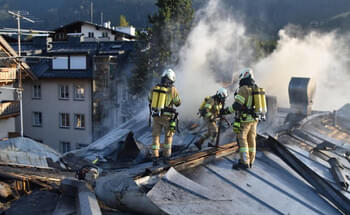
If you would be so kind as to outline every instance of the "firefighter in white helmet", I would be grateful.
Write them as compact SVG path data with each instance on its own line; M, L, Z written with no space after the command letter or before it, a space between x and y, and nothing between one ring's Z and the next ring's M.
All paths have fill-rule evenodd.
M165 141L163 147L163 160L167 165L171 155L172 142L173 136L176 130L177 117L177 113L174 106L178 107L181 103L179 95L177 90L174 85L175 79L176 79L175 72L171 69L165 69L161 77L161 82L153 87L149 95L149 103L151 112L153 119L152 135L153 141L152 140L153 167L159 164L160 137L163 128L164 129L165 135Z
M200 151L202 148L202 146L205 140L209 138L208 146L213 147L215 146L215 141L218 134L218 129L217 122L219 118L219 116L224 105L225 99L227 98L228 94L227 90L224 88L220 88L216 93L215 95L206 97L203 102L199 109L199 112L198 112L207 124L208 128L208 132L202 136L200 138L195 144L198 148Z
M235 120L233 125L233 129L237 136L237 138L240 148L240 161L233 165L234 169L239 169L251 168L255 160L256 150L256 133L258 121L266 112L266 104L265 95L263 89L258 87L255 83L253 72L252 68L246 68L240 71L239 80L239 88L235 95L235 100L233 104L227 108L224 109L222 114L228 114L235 113ZM263 106L262 102L265 102L265 106Z

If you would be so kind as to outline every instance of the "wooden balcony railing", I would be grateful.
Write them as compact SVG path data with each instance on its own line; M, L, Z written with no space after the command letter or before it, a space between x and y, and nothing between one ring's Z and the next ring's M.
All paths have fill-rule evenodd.
M20 106L19 101L9 101L11 102L6 102L0 103L0 119L10 118L11 117L15 117L19 115L20 113Z
M12 83L17 77L16 68L0 68L0 86L2 83L5 84Z

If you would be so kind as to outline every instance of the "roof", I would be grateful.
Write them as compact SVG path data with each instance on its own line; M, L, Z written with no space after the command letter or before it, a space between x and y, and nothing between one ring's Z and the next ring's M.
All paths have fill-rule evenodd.
M97 55L113 55L117 56L126 54L134 49L135 42L81 42L74 39L70 41L60 41L52 43L52 47L47 53L47 55L52 56L57 56L73 54L83 54L91 57ZM51 59L41 59L40 61L34 62L30 62L30 65L35 75L39 78L73 78L71 79L80 78L92 78L93 68L87 64L87 70L51 70Z
M171 169L153 185L140 188L142 190L146 189L145 195L164 212L170 214L223 214L244 213L253 214L257 213L270 214L339 214L341 209L329 202L325 196L320 196L323 192L319 187L315 187L279 155L259 147L258 141L258 150L255 163L253 168L245 171L232 170L232 164L239 158L238 154L229 155L207 164L203 164L187 171L178 172ZM315 154L311 153L312 149L326 140L336 145L337 147L323 149L322 153L337 159L345 167L343 174L349 178L350 174L350 164L345 155L344 150L349 152L350 135L338 128L332 125L332 116L327 112L318 112L300 122L299 126L280 134L279 140L300 162L307 166L317 175L328 183L349 201L350 193L342 188L332 174L327 159L323 160ZM97 157L107 158L111 151L116 149L115 143L123 140L129 131L133 131L138 141L150 146L152 142L152 135L147 123L147 112L144 111L119 127L111 131L105 136L97 140L86 148L76 151L75 154L91 160ZM174 136L174 147L179 146L190 145L199 137L186 130ZM127 174L132 175L136 172L150 168L151 163L143 163L120 171L114 176ZM222 145L233 139L231 129L227 129L221 136ZM295 133L297 129L312 137L308 139L299 133ZM197 151L190 147L189 151Z
M37 142L31 139L18 137L19 138L12 138L4 141L0 141L0 164L12 164L28 166L33 166L45 168L49 167L47 163L46 158L50 158L54 161L59 160L60 154L46 145Z
M32 70L37 77L41 79L44 78L66 78L71 79L92 78L92 68L88 68L88 69L83 71L77 70L78 71L70 70L51 70L50 65L50 61L52 61L47 59L43 59L38 63L32 64L31 66Z
M84 42L76 41L72 40L74 41L60 41L52 43L53 46L52 47L48 52L49 54L70 53L84 53L91 54L97 51L98 47L98 43L96 42Z

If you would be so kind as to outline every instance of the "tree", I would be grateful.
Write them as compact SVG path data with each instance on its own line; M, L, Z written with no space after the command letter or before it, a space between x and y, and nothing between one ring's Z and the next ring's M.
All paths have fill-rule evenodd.
M140 86L137 87L135 84L143 83L146 90L151 83L153 78L157 78L165 67L172 67L178 63L178 54L180 49L184 44L192 26L192 22L194 11L192 7L192 0L158 0L156 4L158 11L149 17L149 23L152 25L147 34L143 39L143 40L148 42L149 46L148 50L140 53L139 60L137 60L137 68L134 72L133 77L136 78L131 80L134 84L131 83L131 90L135 93L140 93Z
M149 21L152 25L151 38L151 46L153 53L153 59L158 59L155 63L156 65L160 65L160 67L164 67L173 65L177 63L178 59L178 53L180 49L183 45L191 28L192 24L193 13L192 2L191 0L158 0L156 4L158 8L158 12L152 16L149 16Z
M124 15L120 15L120 22L119 26L124 27L128 27L129 25L128 21L127 21L125 16Z

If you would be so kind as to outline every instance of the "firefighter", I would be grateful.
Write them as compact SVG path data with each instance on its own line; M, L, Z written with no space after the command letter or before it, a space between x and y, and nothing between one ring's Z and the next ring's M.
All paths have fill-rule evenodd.
M176 110L174 106L178 107L181 103L179 95L177 90L174 85L175 79L176 78L175 73L172 69L165 69L161 77L161 82L153 87L149 95L150 108L153 119L152 136L152 150L153 158L152 156L153 166L159 165L160 136L163 128L164 129L165 135L164 143L163 148L163 162L167 164L170 158L172 145L173 135L175 135L177 119L176 121L177 114Z
M206 123L208 127L208 132L202 136L200 138L195 144L198 148L200 151L202 148L202 146L205 140L209 138L208 146L210 147L214 147L215 145L215 141L218 134L217 120L218 120L220 114L228 94L226 89L224 88L220 88L216 93L215 95L206 97L203 102L200 108L199 109L199 113Z
M237 136L237 138L240 148L240 160L234 164L232 168L237 169L242 169L251 168L255 160L256 150L256 135L257 125L260 117L266 113L266 102L265 97L264 90L256 85L253 74L253 70L250 68L245 68L240 72L239 79L239 89L237 90L234 98L235 100L232 106L224 109L222 114L230 114L235 113L235 120L233 124L233 129Z

